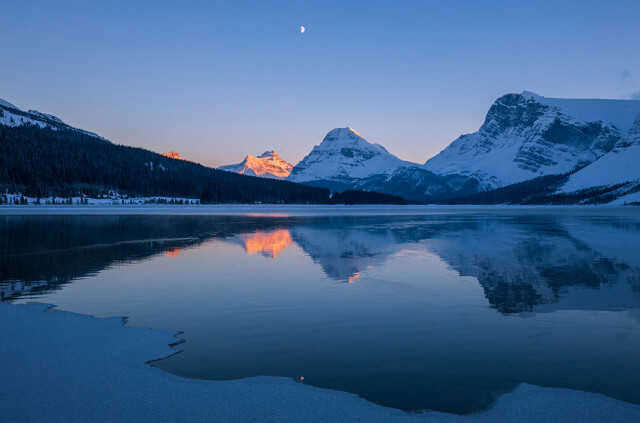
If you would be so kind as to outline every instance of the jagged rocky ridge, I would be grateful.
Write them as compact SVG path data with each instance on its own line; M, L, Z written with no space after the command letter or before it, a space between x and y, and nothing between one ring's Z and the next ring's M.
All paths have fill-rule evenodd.
M256 157L251 155L246 156L242 162L237 164L220 166L218 169L247 175L278 179L282 179L286 178L290 175L293 165L283 159L274 151L270 150L265 152L261 155Z

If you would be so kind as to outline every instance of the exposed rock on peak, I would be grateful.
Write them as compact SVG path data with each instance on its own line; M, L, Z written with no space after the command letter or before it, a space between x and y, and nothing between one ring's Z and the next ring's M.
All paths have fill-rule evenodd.
M172 151L165 153L162 154L163 156L174 159L179 160L186 160L182 158L181 158L179 154L175 151L172 150Z
M257 157L250 155L246 156L242 162L237 164L221 166L218 169L247 175L278 179L283 179L289 176L293 165L284 160L274 150L270 150Z

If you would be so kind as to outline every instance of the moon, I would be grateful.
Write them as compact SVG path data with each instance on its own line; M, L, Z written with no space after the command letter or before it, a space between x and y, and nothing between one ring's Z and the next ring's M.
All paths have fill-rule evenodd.
M304 26L300 26L300 33L304 33L305 32L305 28Z

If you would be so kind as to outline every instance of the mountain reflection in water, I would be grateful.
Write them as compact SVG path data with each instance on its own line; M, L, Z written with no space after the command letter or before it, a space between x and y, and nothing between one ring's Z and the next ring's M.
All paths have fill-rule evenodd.
M249 255L260 253L267 257L276 258L280 252L293 243L289 230L285 229L280 229L272 231L257 231L253 233L239 235L243 242L245 249Z
M565 214L511 214L507 212L400 216L89 216L3 217L0 221L0 296L20 303L35 298L69 310L101 316L128 315L130 325L184 331L181 352L154 365L187 378L230 379L262 375L304 378L304 383L356 393L376 403L408 410L427 409L465 413L485 409L496 396L524 382L598 392L627 401L640 403L640 362L640 219L633 216L588 216Z

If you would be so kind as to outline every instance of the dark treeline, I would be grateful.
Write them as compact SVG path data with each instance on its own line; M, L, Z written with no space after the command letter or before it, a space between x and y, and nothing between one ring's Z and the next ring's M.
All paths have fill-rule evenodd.
M56 130L30 125L11 127L0 125L0 192L18 192L27 197L41 198L56 197L66 198L87 196L100 199L112 191L122 196L137 197L178 197L198 199L202 204L223 203L250 204L254 203L277 204L367 204L404 204L401 198L377 193L352 191L331 197L328 189L315 187L284 181L242 175L206 167L192 162L172 159L144 149L112 144L78 131L62 128ZM25 204L22 196L19 201L9 201L2 197L2 204Z
M609 186L596 187L568 193L558 193L557 190L568 180L570 173L565 174L547 175L488 191L480 192L472 195L443 199L433 203L442 204L475 204L480 205L503 204L532 205L560 205L583 204L606 204L616 199L620 194L618 190L625 188L625 194L640 191L640 185L634 189L628 189L628 182Z
M97 197L111 190L123 195L136 196L160 196L198 198L204 203L328 203L329 190L282 181L240 175L210 168L191 162L171 159L147 150L108 143L85 134L69 130L54 130L32 126L9 127L0 125L0 189L12 192L20 192L29 197L73 197L82 194L92 197Z
M331 204L345 204L349 205L362 204L378 204L401 205L407 204L403 198L393 195L367 191L347 190L345 191L333 194L330 201Z
M557 190L558 187L568 179L568 174L562 174L560 175L547 175L488 191L480 192L470 195L445 199L435 202L441 204L482 204L486 205L497 204L548 204L550 195Z

